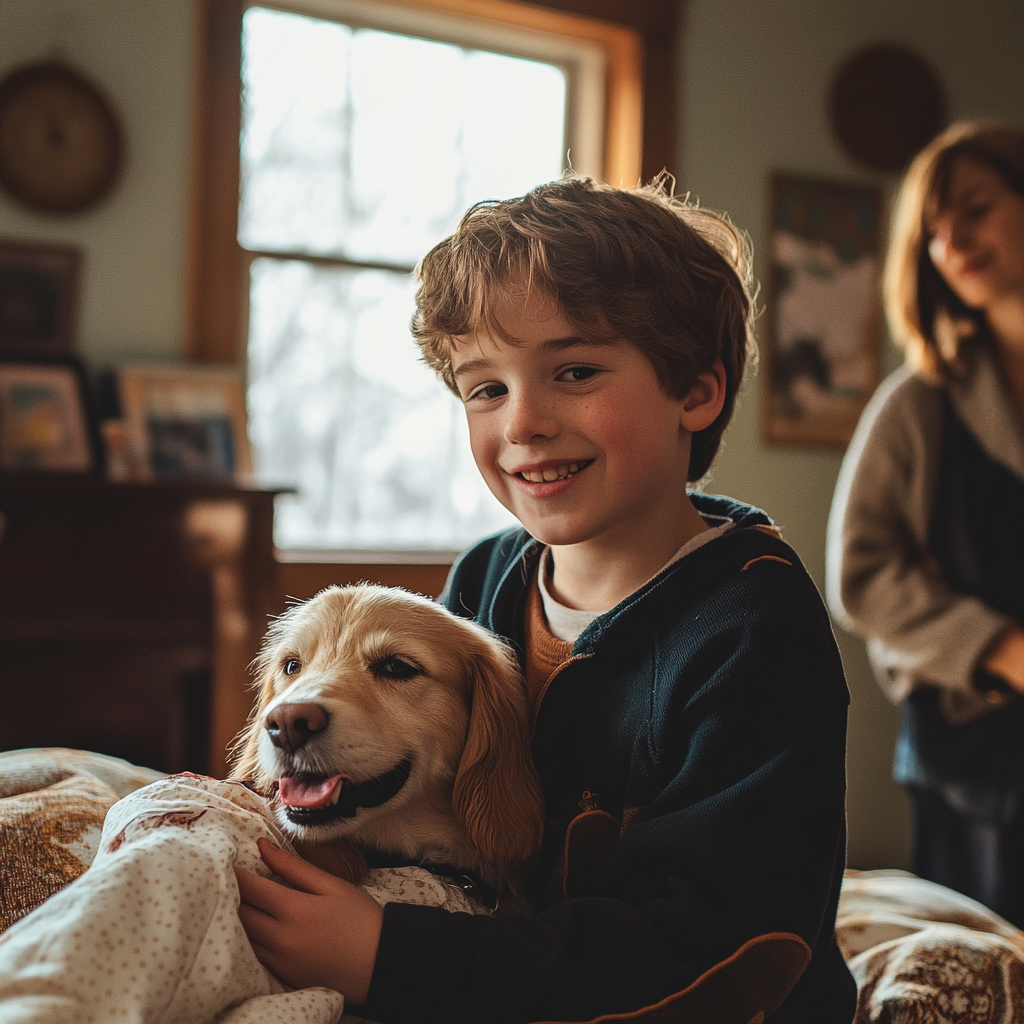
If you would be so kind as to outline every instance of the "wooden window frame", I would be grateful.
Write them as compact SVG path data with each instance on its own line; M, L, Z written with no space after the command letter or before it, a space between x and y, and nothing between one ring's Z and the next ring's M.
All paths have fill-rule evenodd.
M194 28L195 56L192 138L189 173L190 203L186 247L184 360L244 367L248 325L248 267L251 257L237 242L241 108L241 26L246 0L197 0ZM682 0L549 0L537 3L518 0L400 0L407 5L467 15L497 23L583 39L603 46L608 56L603 178L614 182L631 183L648 178L675 163L675 55ZM308 563L306 574L298 565L289 570L292 580L336 579L344 554L335 562ZM448 559L440 553L434 570L425 570L422 564L409 571L443 579L439 573ZM394 553L395 569L403 560L400 553ZM388 580L403 586L404 577ZM365 579L358 565L350 569Z
M247 255L237 242L241 105L240 89L242 0L198 0L194 34L195 66L186 273L184 358L188 361L244 366L248 308ZM510 2L506 0L403 0L406 4L481 17L491 21L586 39L604 46L609 54L605 136L605 180L630 182L649 177L674 164L675 88L675 41L680 15L680 0L550 0L544 3Z

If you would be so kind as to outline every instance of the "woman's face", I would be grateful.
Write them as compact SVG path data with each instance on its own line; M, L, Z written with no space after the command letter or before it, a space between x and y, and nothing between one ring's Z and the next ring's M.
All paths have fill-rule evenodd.
M952 164L946 204L926 219L929 255L935 267L956 295L970 308L985 311L1007 296L1024 296L1024 201L991 166L967 156L958 156Z

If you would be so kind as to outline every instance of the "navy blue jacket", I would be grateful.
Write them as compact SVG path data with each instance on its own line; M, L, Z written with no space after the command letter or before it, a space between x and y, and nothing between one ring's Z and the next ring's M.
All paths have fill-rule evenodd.
M773 1020L779 1024L850 1024L856 1004L856 989L835 941L834 923L845 858L845 738L849 691L822 600L792 549L773 534L764 512L724 499L694 494L698 511L732 517L736 527L677 562L590 625L573 645L572 657L546 689L537 710L533 752L545 791L547 821L543 845L527 886L537 914L472 917L424 907L388 904L365 1015L381 1021L500 1022L590 1019L607 1013L635 1013L678 992L755 936L779 931L798 934L812 950L810 964ZM522 647L526 595L540 545L520 529L485 540L459 559L441 601Z

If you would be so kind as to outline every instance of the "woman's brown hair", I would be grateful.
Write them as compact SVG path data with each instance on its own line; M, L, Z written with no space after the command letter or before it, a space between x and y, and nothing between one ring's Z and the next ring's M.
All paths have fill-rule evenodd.
M576 175L541 186L516 199L478 203L463 218L456 232L425 255L418 269L419 286L412 329L425 361L456 395L451 349L458 339L481 330L514 344L491 312L496 298L523 289L535 288L554 300L568 323L585 338L625 340L639 349L651 364L663 389L675 398L686 396L701 373L721 358L726 374L726 404L713 424L692 436L688 480L700 480L709 468L731 416L748 355L753 351L750 257L746 237L722 216L672 197L670 176L664 173L647 186L623 190Z
M927 223L929 217L946 206L953 162L961 155L989 166L1016 192L1024 197L1024 128L995 122L959 122L942 132L914 158L903 180L894 209L883 283L886 311L894 341L906 349L909 363L933 382L944 382L961 370L960 354L963 342L985 331L984 313L966 306L947 284L933 264L928 252L929 234Z

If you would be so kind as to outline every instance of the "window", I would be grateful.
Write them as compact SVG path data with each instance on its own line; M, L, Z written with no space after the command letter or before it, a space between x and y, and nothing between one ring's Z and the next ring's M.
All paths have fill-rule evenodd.
M639 61L636 35L619 27L497 0L421 0L399 6L359 0L275 0L272 6L216 0L202 10L205 60L199 90L190 346L194 358L248 364L250 433L262 483L298 483L302 496L279 504L276 539L282 548L457 549L510 519L484 488L472 463L460 406L421 364L408 333L415 262L475 200L516 195L561 173L567 152L576 170L615 180L637 180L640 133ZM454 7L492 15L489 20L452 13ZM232 131L242 145L231 154Z
M560 64L359 25L254 5L243 14L241 172L238 242L251 254L248 350L248 406L257 477L261 482L288 481L299 491L279 502L276 527L277 546L295 549L462 548L476 538L513 522L488 491L472 463L462 411L457 402L419 362L407 328L413 309L413 268L419 256L453 229L463 211L478 199L511 197L561 175L566 147L569 74ZM603 52L591 45L566 42L559 48L593 84L603 86ZM600 107L595 117L580 116L592 171L599 171ZM438 33L449 27L443 22L422 26ZM348 8L338 14L376 13Z

